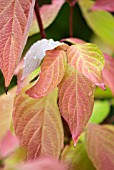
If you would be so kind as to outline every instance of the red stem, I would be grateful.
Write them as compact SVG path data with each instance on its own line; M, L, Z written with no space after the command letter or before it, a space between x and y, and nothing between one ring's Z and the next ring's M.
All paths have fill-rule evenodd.
M37 0L36 0L34 9L35 11L36 16L37 20L40 30L41 38L46 38L45 30L44 30L41 17L40 15L39 6Z
M69 21L70 19L69 24L69 31L70 37L73 37L73 10L75 5L77 1L78 0L66 0L69 4L70 8L70 12Z

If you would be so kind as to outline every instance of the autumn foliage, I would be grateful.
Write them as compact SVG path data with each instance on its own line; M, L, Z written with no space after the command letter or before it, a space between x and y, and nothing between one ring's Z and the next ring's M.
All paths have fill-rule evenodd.
M114 16L110 13L114 11L114 2L109 0L96 0L95 2L90 0L62 0L52 0L50 4L43 4L40 8L37 0L0 0L0 68L4 78L4 88L7 94L0 95L0 116L1 120L0 127L0 169L9 170L38 170L114 170L114 126L108 116L114 104L114 80L113 76L114 70ZM70 9L70 33L69 38L62 37L57 41L50 39L46 39L44 29L48 27L55 19L63 5L66 4ZM94 34L93 38L88 42L76 37L71 37L73 30L72 20L73 18L73 10L77 4L80 9L85 20ZM27 51L25 45L29 45L27 38L31 39L39 31L42 37L36 43L35 40ZM14 75L17 77L17 84L8 92L8 88Z

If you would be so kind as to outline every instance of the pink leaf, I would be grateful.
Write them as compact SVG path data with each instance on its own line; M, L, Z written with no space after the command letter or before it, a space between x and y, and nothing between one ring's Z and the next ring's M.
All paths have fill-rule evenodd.
M114 11L114 0L96 0L96 1L92 8L94 10L106 10L112 12Z
M82 44L86 43L86 42L80 39L76 38L72 38L74 37L70 38L66 38L61 40L61 42L65 42L63 41L68 42L70 42L72 44Z
M13 136L10 131L8 131L5 137L1 140L0 145L0 157L4 158L4 157L8 156L14 152L17 147L18 149L19 145L19 141L16 136Z
M13 116L13 120L15 132L17 136L18 138L19 136L21 146L25 147L27 150L27 159L33 159L38 157L39 156L50 156L54 157L59 158L61 150L63 146L63 141L64 137L61 119L59 110L57 104L57 89L55 89L55 90L46 96L39 99L35 99L31 98L22 91L15 99Z
M86 146L89 158L91 159L93 163L97 170L110 170L114 169L114 127L111 125L104 125L90 124L87 126L86 139Z
M93 83L80 73L70 66L69 66L65 75L62 81L59 86L59 107L63 117L67 122L70 128L72 135L72 137L74 141L74 145L76 145L76 143L80 134L81 134L89 119L92 113L93 108L94 96L95 85Z
M0 55L0 68L2 71L5 78L5 85L6 87L9 86L11 80L22 53L23 49L27 39L27 35L32 21L33 15L34 6L35 0L4 0L0 0L0 50L1 48Z
M61 81L64 75L66 67L66 55L65 51L58 48L55 48L57 49L47 51L46 55L43 62L41 66L41 72L39 76L39 79L35 85L26 92L28 95L34 98L41 98L39 97L45 96L55 88L57 87L57 86ZM66 47L68 46L66 45L65 45Z
M84 44L77 44L70 46L70 47L67 52L68 58L68 63L75 68L82 74L85 76L94 83L98 86L102 88L103 89L105 89L102 76L102 71L104 64L104 58L102 53L99 48L95 45L90 43L86 43Z
M105 84L110 88L114 96L114 58L106 54L104 54L105 58L105 66L102 73L103 73L103 76Z
M22 71L24 64L24 60L22 58L21 60L18 64L15 70L14 75L16 75L16 77L19 73L21 69Z
M40 158L42 159L38 159L30 162L30 161L24 164L19 166L16 170L67 170L66 166L64 165L60 162L58 162L58 161L51 158Z

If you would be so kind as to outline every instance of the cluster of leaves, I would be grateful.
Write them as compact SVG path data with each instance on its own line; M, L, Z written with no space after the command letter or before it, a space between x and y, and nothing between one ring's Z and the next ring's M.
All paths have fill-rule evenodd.
M8 170L12 169L17 170L42 169L64 170L71 169L84 170L88 169L107 170L112 170L114 167L114 129L113 125L98 125L108 116L110 109L109 100L102 101L96 100L94 105L94 96L98 98L95 88L105 90L105 85L109 87L114 95L114 80L113 76L114 70L114 58L108 54L103 49L103 54L97 45L75 38L68 38L64 39L59 42L51 40L43 39L33 44L19 64L27 38L28 32L30 36L39 31L36 18L34 11L35 0L10 0L8 1L0 0L0 33L1 37L0 44L1 48L0 55L0 68L4 76L5 82L5 89L7 89L14 74L17 74L17 86L8 92L8 96L2 95L0 98L1 111L0 112L0 117L2 121L0 125L0 168ZM114 3L109 0L106 1L98 0L95 3L90 0L78 0L78 3L87 22L91 28L102 41L110 46L111 50L110 54L113 54L114 48L113 41L114 43L114 18L108 11L114 11ZM51 5L43 5L40 9L41 16L45 29L54 20L60 9L65 2L64 0L53 0ZM67 0L71 7L76 4L76 1ZM17 136L14 136L8 131L9 129ZM113 104L113 97L111 96L111 101ZM62 161L57 162L60 158ZM27 159L27 163L23 162Z

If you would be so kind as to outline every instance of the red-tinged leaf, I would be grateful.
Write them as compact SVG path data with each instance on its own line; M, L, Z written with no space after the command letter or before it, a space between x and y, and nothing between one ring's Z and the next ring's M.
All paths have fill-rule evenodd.
M114 96L114 58L106 54L104 54L105 58L105 66L102 73L103 73L103 76L105 84L110 88Z
M97 170L110 170L114 169L114 126L109 125L105 125L89 124L87 128L86 137L86 146L89 158L91 159L93 163Z
M96 1L92 8L94 10L108 10L106 11L114 12L114 0L96 0Z
M24 163L23 165L17 166L19 167L15 169L17 170L67 170L66 166L62 163L57 161L57 160L50 158L52 159L48 158L39 158L41 159L37 159L33 161L28 161L30 162Z
M7 95L5 94L1 95L0 98L0 121L1 119L0 124L0 139L5 133L6 135L7 130L11 129L10 128L11 121L12 117L12 113L13 105L14 97L16 93L16 88L18 87L15 87L13 88L9 91Z
M86 43L86 42L80 39L76 38L64 38L66 39L62 39L61 42L67 42L73 44L82 44Z
M19 141L16 136L13 136L10 131L8 131L5 137L1 140L0 145L0 157L3 158L10 155L11 154L15 151L15 149L19 147Z
M44 57L45 57L46 53L47 50L51 50L57 47L58 46L63 45L63 43L58 42L60 41L55 41L52 39L46 40L48 39L43 39L41 40L40 40L33 44L27 53L24 58L24 68L22 78L22 80L26 77L37 68L38 68L40 64Z
M2 71L5 78L5 86L9 86L11 80L14 73L16 67L20 58L25 44L27 39L27 35L32 21L33 12L35 0L7 0L9 1L0 0L0 44L1 51L0 52L0 68Z
M33 99L31 98L27 95L22 92L16 97L14 105L13 119L15 131L16 135L19 137L21 146L23 146L28 149L27 150L27 159L33 159L38 157L39 156L50 156L54 157L59 158L61 150L63 146L63 131L61 119L59 111L57 104L57 89L51 93L47 96L39 99Z
M52 3L51 4L47 4L40 7L40 13L43 24L43 27L46 28L52 23L58 14L61 8L65 1L66 0L52 0ZM33 21L32 26L29 33L30 36L37 33L38 32L40 32L40 30L38 26L36 16L34 16L34 20Z
M70 46L70 47L67 52L68 58L68 63L75 68L81 73L98 86L102 88L103 89L105 89L102 76L102 72L101 72L103 68L104 64L104 58L102 53L99 48L95 45L90 43L86 43L84 44L78 44Z
M39 78L36 84L26 92L28 95L34 98L39 98L43 96L45 96L55 88L57 87L57 86L61 81L64 75L66 67L66 54L64 50L58 49L53 49L55 50L51 50L47 51L46 55L43 62L41 66L41 72L39 76Z
M70 128L72 135L73 141L75 146L78 139L78 138L82 132L88 121L92 113L93 108L94 96L95 85L88 79L80 73L70 66L69 66L65 75L62 81L59 86L59 105L60 111L63 117L67 122Z

